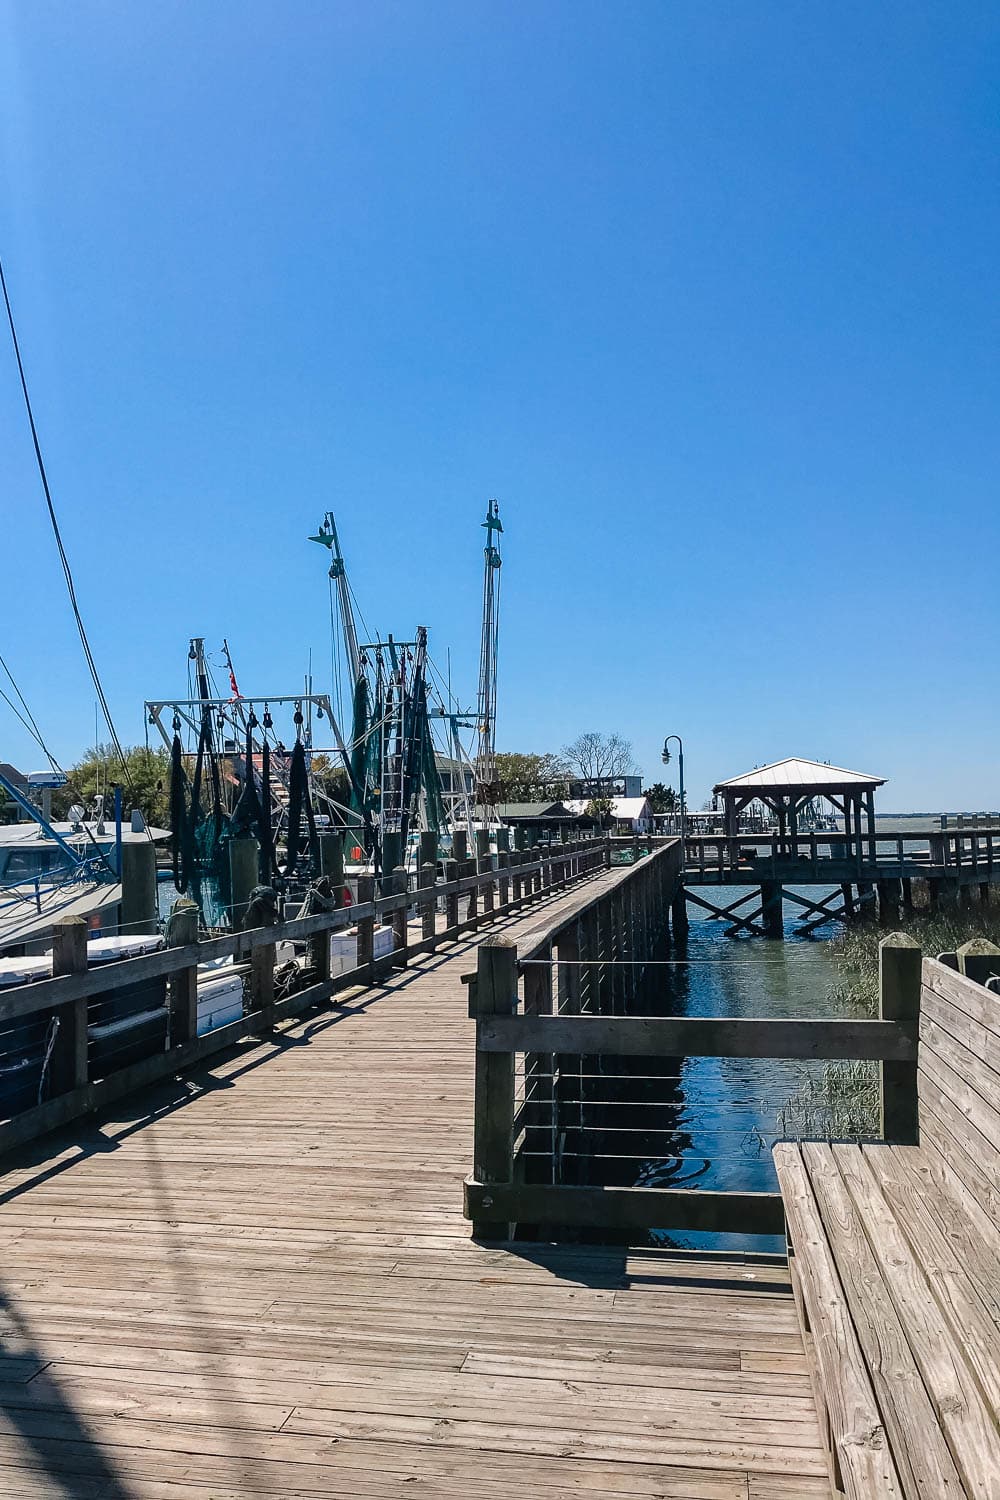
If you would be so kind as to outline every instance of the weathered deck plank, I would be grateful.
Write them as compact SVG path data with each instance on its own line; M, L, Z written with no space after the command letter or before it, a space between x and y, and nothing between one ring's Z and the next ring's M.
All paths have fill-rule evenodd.
M121 1103L97 1125L34 1147L0 1179L0 1406L0 1491L18 1497L68 1494L114 1500L236 1500L236 1496L434 1496L661 1497L671 1500L812 1500L829 1492L806 1363L783 1267L582 1247L474 1245L461 1214L461 1183L472 1159L473 1032L459 975L470 967L471 940L418 961L377 990L350 995L339 1008L285 1028L266 1046L238 1051L174 1085ZM569 892L506 926L515 935L576 898Z

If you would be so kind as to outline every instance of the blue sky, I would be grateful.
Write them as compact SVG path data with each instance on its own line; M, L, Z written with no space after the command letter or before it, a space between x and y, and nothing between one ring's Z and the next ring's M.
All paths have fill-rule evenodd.
M123 738L142 739L142 699L184 690L188 637L230 638L244 691L298 683L311 645L320 674L330 638L323 556L304 540L332 505L366 617L401 635L423 622L466 694L475 691L483 510L495 493L505 520L499 740L502 748L549 750L591 727L630 735L648 780L659 779L662 735L681 732L694 802L718 779L780 756L803 754L887 775L885 808L1000 806L997 746L998 350L1000 12L990 3L628 3L159 3L0 0L0 238L53 489L92 640ZM0 339L0 491L5 559L0 644L58 755L70 761L93 737L93 700L49 534L8 343ZM29 767L39 756L0 702L0 756Z

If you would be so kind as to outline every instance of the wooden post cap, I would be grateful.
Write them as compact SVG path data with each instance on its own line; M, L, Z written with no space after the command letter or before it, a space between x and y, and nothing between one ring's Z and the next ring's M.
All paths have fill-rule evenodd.
M1000 974L1000 947L986 938L974 938L959 947L956 952L959 972L972 981L983 984L990 978Z

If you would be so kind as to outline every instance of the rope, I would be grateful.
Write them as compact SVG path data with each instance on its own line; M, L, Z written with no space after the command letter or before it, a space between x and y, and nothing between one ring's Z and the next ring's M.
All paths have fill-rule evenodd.
M46 1077L60 1024L59 1016L52 1016L46 1034L45 1050L39 1082L37 1100L39 1106L42 1102Z

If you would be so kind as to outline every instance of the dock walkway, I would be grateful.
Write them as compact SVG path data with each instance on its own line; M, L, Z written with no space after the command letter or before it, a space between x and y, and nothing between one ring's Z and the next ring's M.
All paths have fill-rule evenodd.
M546 1244L476 1245L462 1216L462 1179L472 1164L474 1043L461 974L474 966L472 937L275 1034L273 1041L233 1053L23 1153L0 1180L0 1493L88 1500L292 1500L301 1496L402 1497L659 1497L663 1500L814 1500L831 1492L786 1268L770 1263ZM517 936L577 897L571 891L495 928Z

